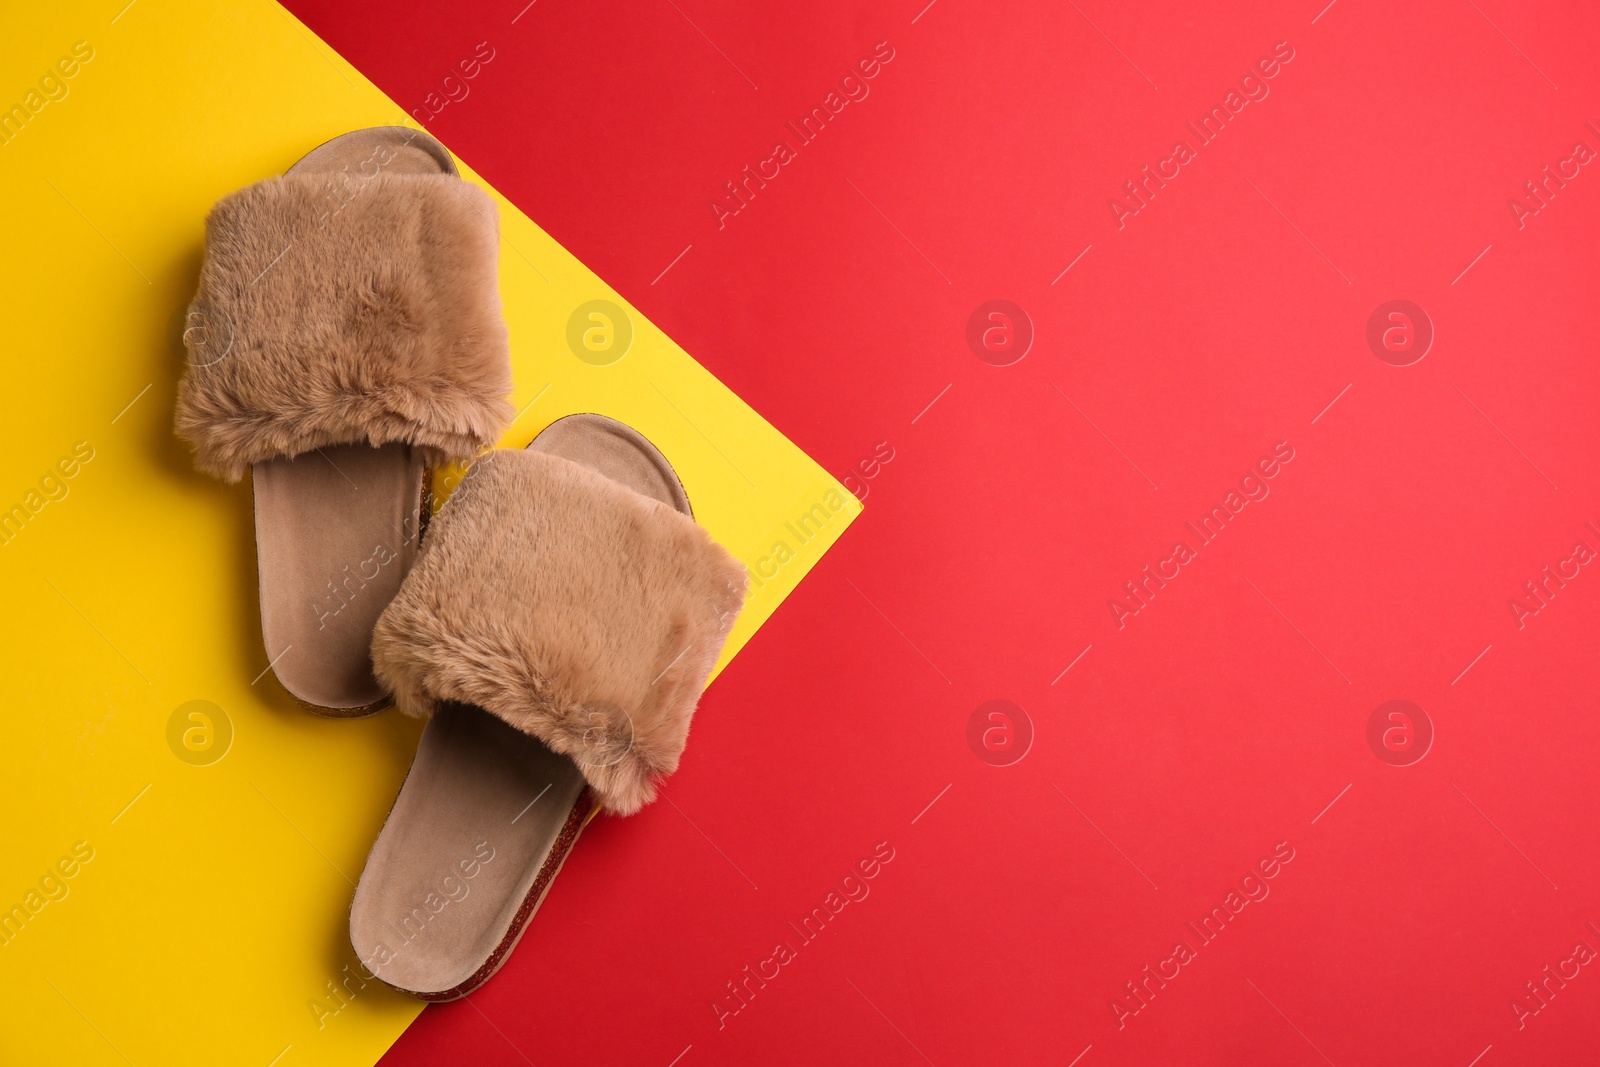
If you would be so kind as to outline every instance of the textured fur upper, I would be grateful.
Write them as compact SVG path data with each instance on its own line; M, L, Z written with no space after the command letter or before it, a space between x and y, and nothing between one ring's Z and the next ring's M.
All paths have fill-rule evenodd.
M676 770L696 703L743 602L747 578L743 566L688 517L572 461L535 451L496 450L477 462L435 519L416 565L374 629L374 671L406 712L425 716L444 701L477 704L574 759L605 808L628 815L655 797L654 780Z
M207 219L204 264L183 334L189 362L178 395L176 430L195 447L198 468L235 482L252 463L335 444L411 442L433 463L468 457L497 440L512 416L508 340L497 287L498 232L494 203L481 190L453 176L380 174L353 187L336 187L322 174L288 175L256 183L217 202Z

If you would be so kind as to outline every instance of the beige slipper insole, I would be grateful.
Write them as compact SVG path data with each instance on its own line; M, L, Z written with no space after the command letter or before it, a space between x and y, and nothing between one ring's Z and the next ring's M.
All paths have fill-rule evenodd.
M594 807L577 763L479 707L446 703L428 721L412 767L368 859L351 907L351 943L365 967L389 984L429 1000L454 1000L475 990L503 964L538 907ZM604 416L584 414L558 420L527 446L582 464L689 516L687 494L664 456L637 431Z

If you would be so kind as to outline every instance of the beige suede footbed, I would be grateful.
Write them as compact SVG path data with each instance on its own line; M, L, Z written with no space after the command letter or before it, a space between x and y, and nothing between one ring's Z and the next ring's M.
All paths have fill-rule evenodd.
M387 705L387 695L372 674L369 651L373 627L414 562L420 529L425 462L410 446L350 444L253 464L252 479L264 644L276 678L295 699L320 714L346 717L371 713ZM428 135L401 127L381 127L352 132L319 146L291 167L288 174L335 173L348 166L355 173L382 146L396 153L383 169L392 174L458 174L448 152Z
M414 764L371 851L351 907L351 941L363 965L389 985L431 1000L452 1000L474 991L504 963L542 900L589 814L585 779L575 761L473 704L441 704L424 730ZM528 447L584 465L685 515L692 515L685 490L665 457L637 431L605 416L583 414L566 417L546 429Z

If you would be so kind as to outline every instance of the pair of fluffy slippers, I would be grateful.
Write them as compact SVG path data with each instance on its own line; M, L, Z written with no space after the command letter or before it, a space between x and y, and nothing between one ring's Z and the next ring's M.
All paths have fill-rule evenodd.
M496 287L497 225L492 201L460 179L447 151L425 133L396 127L358 131L319 147L287 172L223 199L208 218L205 264L184 336L190 360L179 394L178 431L195 446L198 467L234 481L252 469L264 639L272 669L288 691L315 712L348 717L394 704L428 720L412 769L369 856L351 910L351 941L365 967L392 986L431 1000L455 999L480 986L505 961L590 817L602 809L629 815L654 798L656 781L676 769L697 701L745 598L745 569L694 522L686 493L666 458L634 429L599 415L573 415L548 427L526 450L485 450L509 423L510 360ZM426 467L480 454L460 484L424 532Z

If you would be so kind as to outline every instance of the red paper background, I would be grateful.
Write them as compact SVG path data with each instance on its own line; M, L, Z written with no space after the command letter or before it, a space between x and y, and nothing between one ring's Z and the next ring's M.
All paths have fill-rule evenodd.
M1585 144L1600 151L1593 5L1474 2L1196 3L817 3L289 0L291 9L406 108L422 108L481 41L495 53L428 127L820 463L866 488L866 513L704 698L682 769L643 815L593 825L509 965L469 1002L429 1008L383 1063L704 1064L1579 1064L1596 1060L1600 968L1565 963L1579 941L1600 950L1594 639L1600 623L1600 568L1584 566L1521 624L1509 603L1581 541L1600 549L1594 351L1600 172L1585 165L1522 223L1507 203ZM1108 203L1231 89L1282 41L1294 58L1121 229ZM1108 604L1281 441L1295 457L1121 628ZM721 228L710 202L759 161L881 41L894 50L868 88ZM977 359L964 336L975 307L999 298L1022 306L1037 336L1022 361L1000 368ZM1436 334L1420 363L1389 366L1366 343L1368 315L1393 298L1421 305ZM1368 717L1393 698L1421 706L1437 735L1420 763L1391 767L1368 746ZM1021 761L993 767L969 745L968 718L995 698L1023 707L1035 737ZM811 943L791 930L881 841L895 856ZM1190 929L1282 841L1294 855L1209 945ZM1111 1004L1183 939L1196 956L1122 1023ZM721 1024L713 1003L783 939L797 955ZM1579 971L1521 1020L1511 1004L1547 966Z

